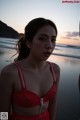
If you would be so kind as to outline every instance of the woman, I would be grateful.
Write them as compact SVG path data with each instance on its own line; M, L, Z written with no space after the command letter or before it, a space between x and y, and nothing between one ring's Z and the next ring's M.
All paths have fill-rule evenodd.
M16 62L12 63L4 68L1 73L0 80L0 111L3 112L8 112L9 114L9 119L12 120L55 120L56 112L56 99L58 84L59 79L60 75L60 70L58 65L54 63L49 63L51 62L45 61L48 59L55 47L56 40L57 34L57 29L55 24L51 21L47 19L41 18L36 18L29 22L25 29L24 37L19 40L18 43L18 56L15 61ZM10 112L10 109L12 105L12 112Z

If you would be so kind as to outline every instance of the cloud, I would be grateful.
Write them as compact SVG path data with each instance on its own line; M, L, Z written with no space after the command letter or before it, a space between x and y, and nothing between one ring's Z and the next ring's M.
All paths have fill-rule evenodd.
M79 32L66 32L66 37L78 37L79 36Z
M71 40L69 39L73 40L71 39L78 40L79 40L79 32L75 31L73 32L66 32L63 34L65 35L60 38L64 39L68 39Z
M63 36L60 38L65 39L71 39L71 37Z
M80 38L75 38L72 40L79 40Z

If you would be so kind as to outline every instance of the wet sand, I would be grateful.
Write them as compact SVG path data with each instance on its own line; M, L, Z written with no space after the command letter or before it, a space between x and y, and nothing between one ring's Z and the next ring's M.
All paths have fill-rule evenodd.
M59 85L58 91L57 102L57 120L80 120L80 102L79 83L80 66L80 60L75 58L63 57L58 56L54 55L51 55L49 59L47 60L55 63L56 63L60 66L61 72L60 80ZM13 63L14 57L10 60L11 56L16 53L16 51L11 49L4 49L4 50L0 48L0 69L1 71L3 67L11 63L12 61Z
M80 93L79 88L80 90L79 82L80 66L80 60L78 59L73 58L61 57L55 56L51 56L49 59L49 61L53 62L53 61L59 65L61 70L61 74L60 79L58 91L57 102L58 103L57 108L57 120L80 120Z

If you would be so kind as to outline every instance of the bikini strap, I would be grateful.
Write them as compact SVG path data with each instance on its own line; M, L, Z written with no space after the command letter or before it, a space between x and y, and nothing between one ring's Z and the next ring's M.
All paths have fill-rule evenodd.
M52 74L54 81L56 82L55 72L54 71L52 63L48 62L50 66L50 70Z
M24 75L21 67L18 63L14 62L15 66L16 65L18 72L21 84L22 88L26 88L25 83Z

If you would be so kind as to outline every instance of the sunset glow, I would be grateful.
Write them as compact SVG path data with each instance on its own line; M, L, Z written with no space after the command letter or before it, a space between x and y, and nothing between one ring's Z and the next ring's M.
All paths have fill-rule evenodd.
M70 44L76 45L80 45L79 30L80 13L79 15L80 7L80 3L64 3L60 0L54 0L56 1L50 0L39 0L41 1L35 0L4 0L0 0L0 20L7 24L8 25L12 27L20 33L24 33L24 29L27 23L34 18L38 17L42 17L50 19L55 22L56 26L57 24L58 32L58 38L57 43Z

